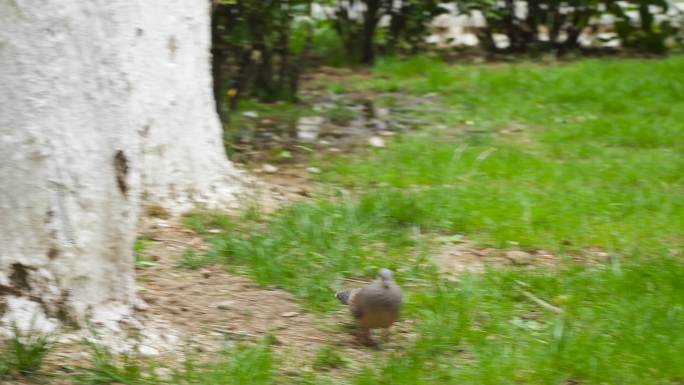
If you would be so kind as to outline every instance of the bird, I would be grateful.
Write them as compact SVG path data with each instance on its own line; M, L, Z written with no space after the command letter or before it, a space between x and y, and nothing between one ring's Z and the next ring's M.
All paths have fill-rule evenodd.
M364 345L374 346L377 344L372 340L369 329L382 328L386 330L399 318L400 310L403 302L401 289L394 281L392 277L392 273L389 269L383 268L379 270L377 279L363 287L345 291L339 291L335 293L335 297L344 304L349 306L351 313L359 327L359 338Z

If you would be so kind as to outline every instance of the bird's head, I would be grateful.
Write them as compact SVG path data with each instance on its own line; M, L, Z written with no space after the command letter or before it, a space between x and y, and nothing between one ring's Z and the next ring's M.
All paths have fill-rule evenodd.
M392 280L392 273L389 269L385 268L381 268L383 269L380 269L378 275L379 278L383 283L386 288Z

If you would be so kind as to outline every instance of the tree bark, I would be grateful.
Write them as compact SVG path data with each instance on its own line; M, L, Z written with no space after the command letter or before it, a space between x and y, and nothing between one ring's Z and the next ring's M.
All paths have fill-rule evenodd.
M136 115L140 117L137 128L142 140L142 161L143 197L145 201L161 205L175 212L181 212L199 204L214 208L236 207L236 195L242 191L248 178L231 165L226 156L222 139L223 131L216 111L212 88L210 49L211 45L210 14L209 4L190 0L140 1L142 21L146 26L146 40L141 43L136 84L142 92L136 92Z
M368 65L372 65L375 60L375 53L374 38L377 26L381 16L381 5L380 0L365 0L366 9L363 14L363 24L360 45L361 43L361 50L360 54L361 60L361 64Z
M220 207L235 205L235 197L246 179L229 164L222 146L221 131L211 95L209 5L189 0L170 0L162 2L94 1L65 0L57 2L26 3L15 1L0 1L0 212L0 329L15 321L21 327L48 330L63 322L83 326L87 321L116 328L116 323L132 316L136 299L132 249L141 202L159 203L176 212L198 203Z

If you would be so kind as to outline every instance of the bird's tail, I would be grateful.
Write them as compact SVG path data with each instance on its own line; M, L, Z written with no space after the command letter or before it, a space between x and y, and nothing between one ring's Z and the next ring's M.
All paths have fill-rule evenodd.
M346 305L350 304L349 303L349 300L351 296L351 291L347 290L349 291L339 291L335 293L335 297L341 302Z

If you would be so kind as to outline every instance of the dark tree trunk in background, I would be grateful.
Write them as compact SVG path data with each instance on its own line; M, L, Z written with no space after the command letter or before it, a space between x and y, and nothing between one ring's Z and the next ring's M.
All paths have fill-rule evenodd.
M366 10L363 16L363 28L361 40L361 63L367 65L372 65L374 61L375 57L374 37L378 23L381 17L382 0L366 0Z

